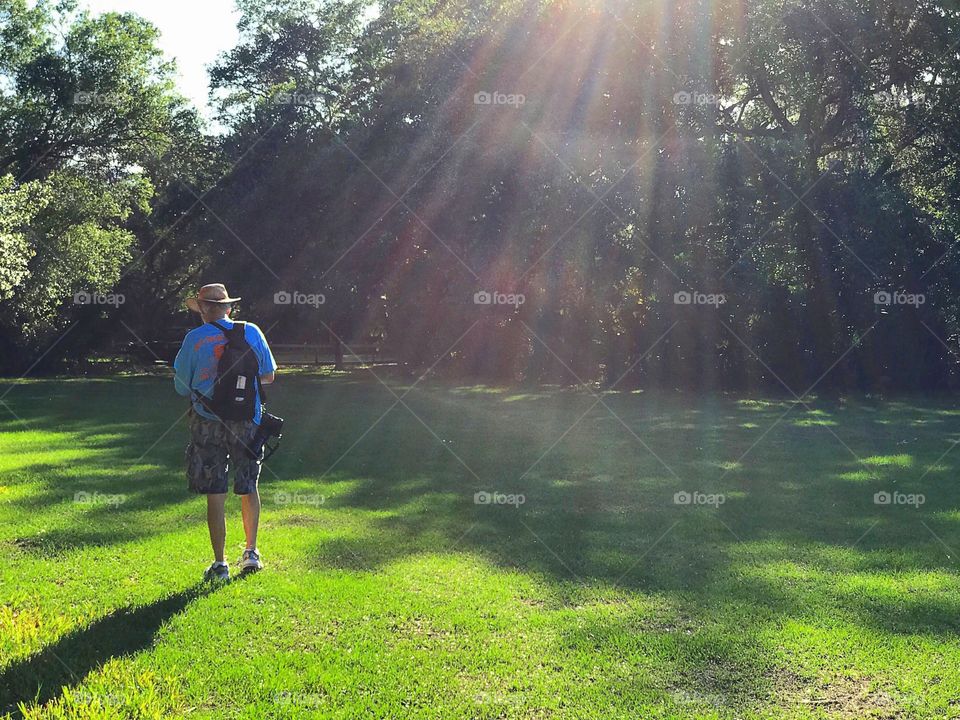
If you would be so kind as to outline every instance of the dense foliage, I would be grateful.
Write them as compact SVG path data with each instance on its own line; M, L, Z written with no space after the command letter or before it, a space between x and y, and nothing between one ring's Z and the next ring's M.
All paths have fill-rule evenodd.
M170 322L188 286L220 278L245 296L244 311L287 341L342 337L348 345L376 336L406 367L501 381L586 381L625 386L838 388L872 390L931 388L953 384L958 329L958 272L952 250L958 227L958 154L960 147L960 11L944 2L719 0L567 2L385 0L376 6L354 0L242 0L241 41L210 72L224 134L204 136L171 89L148 25L130 16L78 17L6 0L0 26L13 41L3 55L2 154L8 156L0 213L2 330L27 360L45 347L35 334L86 311L116 330L118 319L146 337ZM63 307L78 290L120 289L144 299L115 309ZM46 105L88 88L128 99L108 106ZM278 291L325 295L323 305L275 303ZM99 336L92 325L64 347L80 353ZM48 27L68 22L62 46ZM474 293L494 292L495 303L477 304Z
M4 346L0 367L9 370L86 351L97 338L88 325L102 309L96 300L117 295L110 292L135 260L135 217L152 213L158 181L149 168L173 149L181 132L200 132L195 113L173 90L172 69L156 47L157 32L149 23L133 15L111 14L95 17L75 11L75 4L5 0L0 5L0 189L0 341ZM63 332L80 324L87 328L66 336ZM56 342L59 352L46 352Z

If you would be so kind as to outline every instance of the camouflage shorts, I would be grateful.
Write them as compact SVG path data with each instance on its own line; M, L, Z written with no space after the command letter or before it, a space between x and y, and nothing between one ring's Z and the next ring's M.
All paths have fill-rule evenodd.
M245 449L245 444L251 441L258 427L251 421L228 421L224 423L206 419L191 410L189 424L191 438L186 450L186 465L190 491L200 494L221 494L227 492L229 470L234 469L234 493L240 495L248 494L256 490L261 467L260 459L251 459Z

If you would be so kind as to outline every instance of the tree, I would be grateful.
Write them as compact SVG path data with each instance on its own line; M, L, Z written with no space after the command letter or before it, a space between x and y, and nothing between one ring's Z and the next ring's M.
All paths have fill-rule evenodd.
M75 3L38 2L32 8L23 0L6 0L0 8L0 35L15 43L0 54L0 170L10 177L3 190L12 198L34 197L33 206L11 215L9 236L29 245L7 259L10 288L0 305L0 336L12 351L4 354L2 363L8 371L26 365L74 319L94 316L101 309L74 305L74 294L107 292L115 285L130 257L135 235L125 226L134 210L146 211L154 186L142 168L170 148L178 115L185 113L185 101L173 91L171 64L164 61L156 45L157 30L135 15L110 13L96 17L75 11Z

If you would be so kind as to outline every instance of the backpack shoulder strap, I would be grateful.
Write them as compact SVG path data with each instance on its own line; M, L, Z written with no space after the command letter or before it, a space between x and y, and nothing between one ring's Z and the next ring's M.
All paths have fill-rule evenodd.
M212 321L211 324L221 330L227 338L228 340L232 340L231 336L237 336L245 341L245 322L235 321L232 328L228 328L216 321Z
M235 335L235 338L241 342L243 346L251 347L246 338L246 323L241 321L235 321L233 325L232 331Z
M234 321L233 332L238 332L238 336L242 339L244 345L248 347L252 355L255 359L256 356L253 352L252 345L246 340L246 327L247 323L243 321ZM260 399L262 403L266 401L266 392L260 379L259 370L259 360L256 360L257 364L257 371L253 378L259 391Z

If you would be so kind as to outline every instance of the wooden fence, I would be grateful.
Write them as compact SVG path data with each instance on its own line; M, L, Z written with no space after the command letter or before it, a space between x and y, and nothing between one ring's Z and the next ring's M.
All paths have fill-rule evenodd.
M361 364L388 364L394 361L383 355L381 346L370 342L347 346L336 343L271 343L270 347L279 366L308 365L326 365L343 366ZM156 341L130 342L115 350L113 354L117 354L135 362L154 364L159 363L168 364L172 363L180 346L180 342Z

